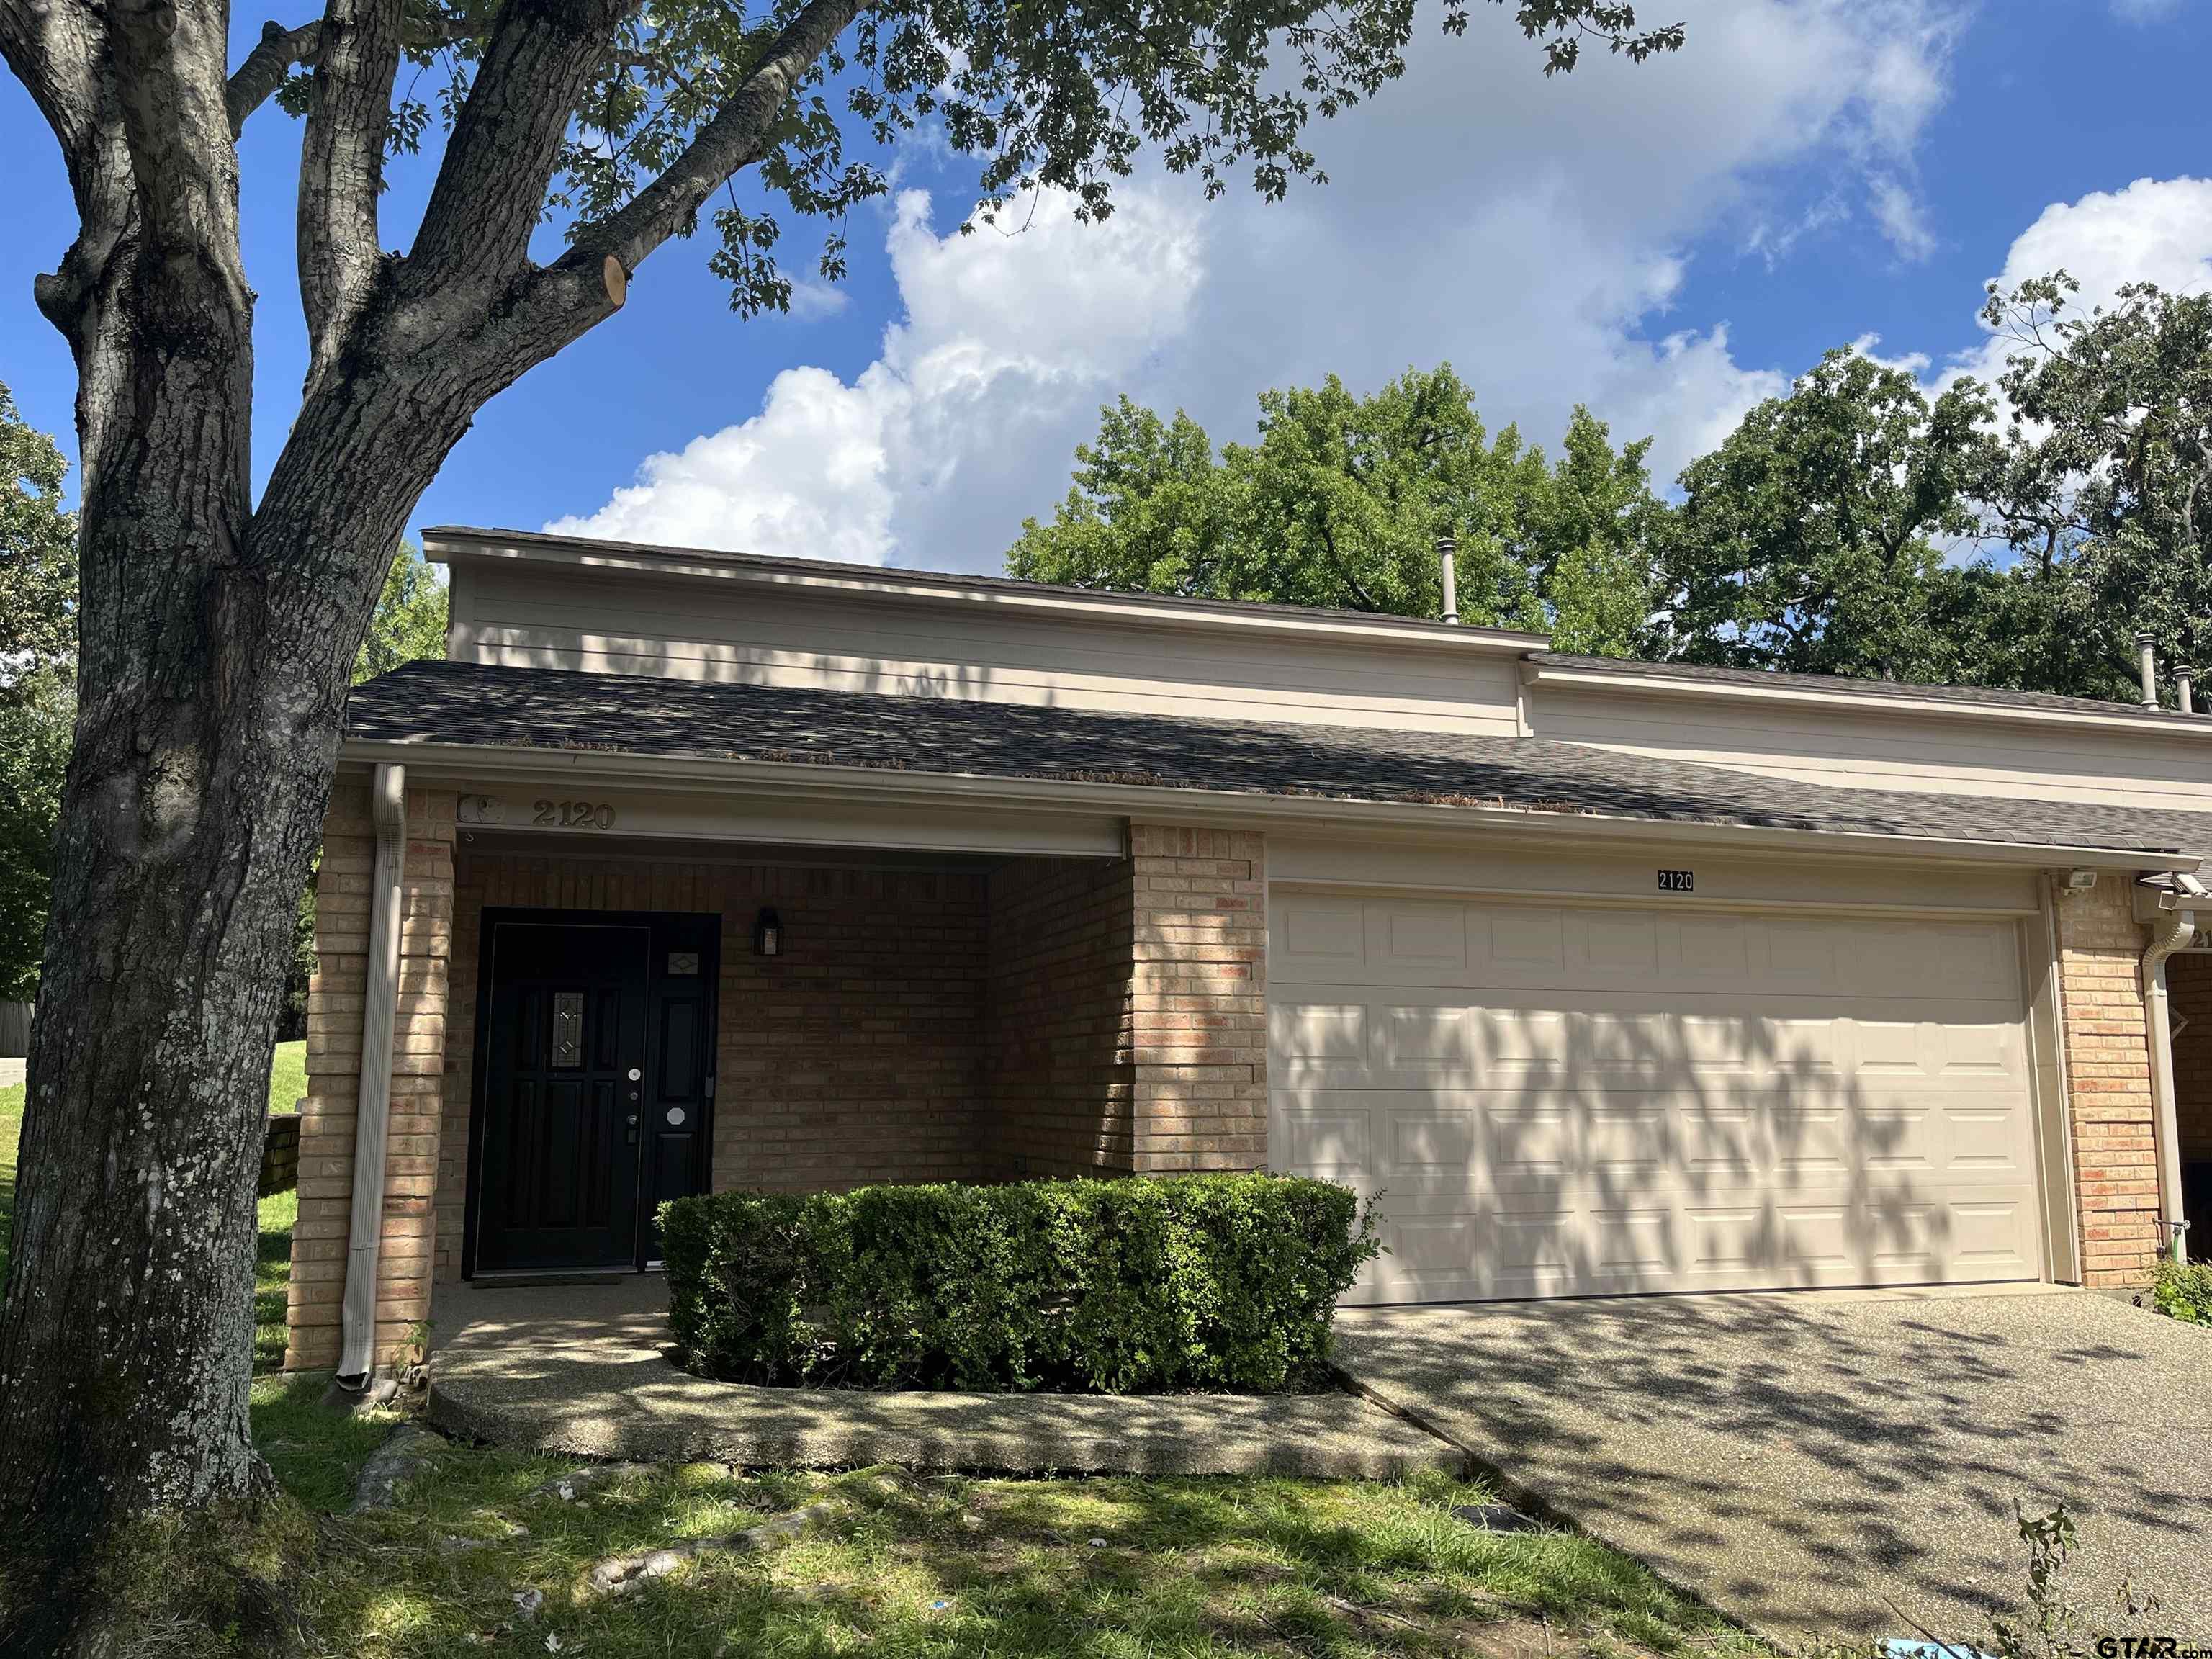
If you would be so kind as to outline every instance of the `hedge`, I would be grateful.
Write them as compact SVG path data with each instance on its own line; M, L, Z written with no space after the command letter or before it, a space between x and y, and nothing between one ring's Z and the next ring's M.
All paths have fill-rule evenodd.
M1371 1222L1349 1188L1303 1177L1244 1174L972 1184L886 1185L807 1196L736 1192L678 1199L659 1210L673 1332L684 1364L702 1376L763 1384L1004 1390L1287 1392L1326 1387L1334 1304L1376 1250Z

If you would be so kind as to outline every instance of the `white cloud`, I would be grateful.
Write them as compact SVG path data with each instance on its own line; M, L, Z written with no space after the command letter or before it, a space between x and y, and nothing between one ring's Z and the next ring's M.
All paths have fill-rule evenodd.
M2092 192L2075 202L2052 204L2012 243L2001 271L1992 279L2008 292L2025 281L2064 270L2081 285L2068 308L2082 313L2112 304L2121 287L2147 281L2169 291L2194 293L2212 286L2212 179L2185 177L2165 180L2139 179L2119 191ZM1991 384L2004 371L2007 357L2019 347L1984 325L1981 343L1955 356L1942 378L1948 381L1966 374Z
M1025 234L933 233L927 194L908 191L895 201L886 244L907 315L885 331L880 356L849 384L820 368L792 368L775 376L757 415L641 463L637 480L594 513L549 523L556 532L865 562L884 562L901 544L897 520L939 499L990 491L1012 501L1066 462L1058 435L1130 374L1156 342L1178 330L1200 274L1189 214L1135 191L1103 227L1078 226L1065 201L1048 201ZM1004 543L984 549L946 549L933 556L968 567L991 562ZM1035 453L1042 433L1052 433L1052 456Z
M2110 0L2111 9L2114 15L2124 22L2142 26L2165 21L2178 15L2182 8L2183 0Z
M844 289L831 283L799 279L792 281L789 301L789 314L800 320L811 320L840 313L846 309L849 302L849 295Z
M1870 186L1870 210L1877 225L1901 257L1914 261L1926 258L1936 248L1936 238L1922 204L1901 181L1891 175L1876 175Z
M1959 0L1683 0L1690 47L1641 66L1595 55L1571 76L1547 79L1507 14L1480 7L1464 41L1438 39L1431 11L1403 82L1313 135L1333 183L1268 205L1242 191L1206 205L1188 179L1148 175L1120 192L1121 211L1088 228L1051 200L1025 235L935 234L919 195L898 198L885 241L904 313L885 332L878 360L849 381L812 368L779 375L758 413L642 465L637 484L554 529L947 568L994 568L1024 515L1047 512L1064 491L1073 446L1095 429L1096 405L1121 390L1162 408L1187 407L1220 441L1249 435L1258 391L1338 373L1363 390L1413 366L1450 361L1475 388L1486 421L1553 443L1575 402L1587 402L1625 438L1656 434L1652 465L1664 481L1786 379L1734 361L1724 319L1679 319L1692 249L1714 235L1778 263L1801 237L1855 220L1911 253L1936 235L1911 191L1915 147L1942 97ZM1854 208L1874 176L1888 181L1887 197Z

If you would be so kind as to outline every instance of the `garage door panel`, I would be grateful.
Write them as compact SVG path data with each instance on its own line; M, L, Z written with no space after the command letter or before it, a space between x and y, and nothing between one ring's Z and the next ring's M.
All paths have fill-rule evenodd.
M2034 1277L2041 1262L2027 1068L2012 925L1602 910L1412 898L1316 901L1296 894L1271 899L1271 1156L1275 1166L1343 1179L1372 1198L1389 1255L1364 1277L1358 1297L1381 1301Z

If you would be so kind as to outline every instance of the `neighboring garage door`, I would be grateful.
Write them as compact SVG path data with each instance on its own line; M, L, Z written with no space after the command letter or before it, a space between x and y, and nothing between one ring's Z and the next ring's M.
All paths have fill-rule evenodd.
M1274 1168L1333 1177L1376 1195L1385 1255L1353 1291L1352 1302L1439 1301L1582 1294L2035 1279L2042 1273L2032 1120L2015 925L2007 921L1955 921L1348 896L1277 886L1269 897L1270 1162Z

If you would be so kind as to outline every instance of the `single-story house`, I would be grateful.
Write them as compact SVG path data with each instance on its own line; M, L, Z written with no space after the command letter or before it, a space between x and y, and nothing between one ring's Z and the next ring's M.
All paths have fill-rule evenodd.
M1492 628L453 528L424 538L452 574L447 659L406 665L354 691L325 832L287 1364L359 1371L404 1349L443 1281L652 1270L657 1201L699 1190L1265 1168L1340 1178L1373 1195L1386 1248L1353 1297L1389 1302L2014 1279L2120 1286L2143 1279L2188 1211L2212 1231L2212 960L2197 931L2212 837L2212 717L2156 705L1583 659Z

